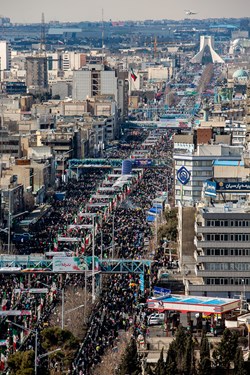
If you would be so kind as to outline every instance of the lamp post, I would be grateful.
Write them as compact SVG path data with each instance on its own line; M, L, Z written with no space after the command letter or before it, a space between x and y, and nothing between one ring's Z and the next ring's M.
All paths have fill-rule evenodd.
M87 217L91 217L92 219L92 257L92 303L94 303L95 299L95 252L95 217L96 217L99 215L95 213L83 213L82 216ZM86 289L86 284L85 287Z
M112 221L112 259L114 259L115 245L115 214L113 214Z
M86 309L86 304L82 304L76 307L65 311L64 308L64 304L65 300L64 295L64 289L62 289L62 324L61 326L63 331L64 327L64 315L66 314L74 311L85 306ZM86 269L85 272L86 274Z
M34 329L27 328L16 323L12 322L8 320L5 321L24 330L28 331L32 333L35 333L35 367L34 365L35 371L35 375L37 375L38 358L38 353L37 349L38 345L38 331L37 329L33 330Z
M95 299L95 253L94 255L95 247L95 228L94 221L95 216L92 216L92 250L92 303L94 303Z

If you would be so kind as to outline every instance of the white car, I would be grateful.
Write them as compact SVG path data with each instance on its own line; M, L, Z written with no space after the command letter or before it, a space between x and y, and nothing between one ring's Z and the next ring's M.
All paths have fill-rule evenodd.
M150 326L154 325L158 325L162 323L161 322L159 318L155 317L149 317L148 320L148 325Z
M151 314L148 318L148 325L158 325L164 322L165 318L165 314L161 313L155 313Z

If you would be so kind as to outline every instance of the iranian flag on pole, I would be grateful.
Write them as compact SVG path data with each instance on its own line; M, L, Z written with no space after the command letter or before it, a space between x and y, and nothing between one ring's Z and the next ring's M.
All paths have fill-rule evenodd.
M54 251L58 251L58 243L57 239L54 239Z
M14 329L13 334L13 350L16 351L17 347L17 343L19 338L16 331Z
M136 81L137 77L133 70L133 68L131 68L131 79L132 77L133 81Z
M0 371L4 371L5 367L5 365L6 359L3 353L1 353L0 358Z

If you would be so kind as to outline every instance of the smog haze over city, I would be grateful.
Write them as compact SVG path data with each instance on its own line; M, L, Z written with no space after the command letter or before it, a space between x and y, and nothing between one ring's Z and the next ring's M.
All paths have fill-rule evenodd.
M177 2L166 0L159 0L154 3L150 0L138 1L129 0L125 1L120 0L116 1L110 0L103 1L99 0L92 2L77 0L67 1L69 0L58 0L52 1L48 0L40 1L27 0L19 1L16 0L12 1L3 1L1 5L1 14L12 18L12 22L23 23L39 22L41 13L44 12L48 21L57 20L67 22L92 21L99 21L102 16L102 7L104 11L105 20L132 20L155 19L182 19L186 17L185 10L190 10L198 13L192 17L199 18L229 18L233 17L237 18L244 17L249 13L250 7L248 0L233 1L223 0L200 1L196 0L181 0Z

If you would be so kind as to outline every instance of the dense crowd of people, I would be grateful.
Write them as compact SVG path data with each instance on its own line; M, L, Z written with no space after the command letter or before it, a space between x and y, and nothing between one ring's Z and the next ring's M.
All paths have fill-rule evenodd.
M96 255L103 251L103 256L107 257L113 255L118 258L137 259L144 257L144 244L152 235L152 229L147 220L147 212L158 192L169 190L170 179L171 175L168 168L145 169L142 178L130 193L122 204L116 207L99 229L96 238ZM88 332L74 362L74 373L84 375L91 374L93 366L101 361L101 357L107 347L114 345L120 328L126 330L139 322L135 316L135 307L140 297L141 290L138 275L120 275L116 274L106 278L103 290L98 303L90 319ZM68 226L75 223L90 223L90 218L83 216L79 218L79 213L85 212L85 207L90 197L101 183L107 172L89 169L87 173L80 175L78 180L73 180L68 183L62 183L60 190L65 193L65 200L53 202L46 216L42 217L31 229L32 237L29 241L15 245L19 254L44 253L55 250L70 250L78 254L79 243L61 244L55 244L55 240L61 235L75 236L80 238L86 236L88 229L79 227L68 233ZM44 322L48 320L48 316L60 297L58 292L62 287L62 279L58 276L35 274L16 276L1 276L0 303L3 309L29 310L31 315L12 318L13 322L25 327L42 329ZM21 340L21 333L12 335L15 338L10 339L10 324L5 318L0 321L1 331L1 340L9 340L4 355L9 356L12 344L16 348ZM162 157L169 155L169 138L160 137L160 144L156 143L157 153L152 148L152 156L155 157L162 149ZM45 294L16 293L14 289L42 288L42 284L49 287L49 292ZM80 275L68 277L65 281L70 285L77 283L85 283ZM34 335L27 340L27 345L34 347ZM153 267L153 271L150 276L153 280L156 276L157 269ZM119 149L114 157L124 157L124 149L119 155ZM88 248L84 248L84 254L88 254ZM133 143L132 150L139 144Z

